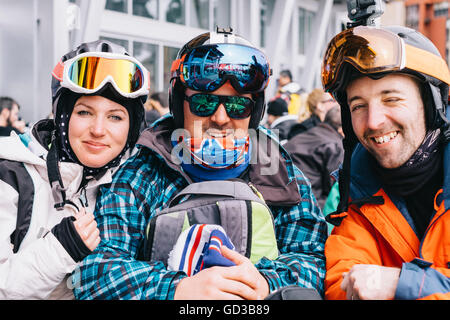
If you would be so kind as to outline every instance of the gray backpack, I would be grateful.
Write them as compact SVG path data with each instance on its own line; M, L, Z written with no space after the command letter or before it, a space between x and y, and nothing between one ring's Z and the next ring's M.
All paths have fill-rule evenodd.
M180 234L194 224L213 224L222 226L238 252L247 257L254 263L263 257L275 260L278 256L278 251L272 214L270 210L255 187L240 180L227 180L223 181L208 181L190 184L176 195L164 209L157 211L154 217L150 219L145 231L145 239L144 244L141 248L140 259L146 261L161 261L167 266L168 257ZM188 199L180 203L180 202L184 198Z

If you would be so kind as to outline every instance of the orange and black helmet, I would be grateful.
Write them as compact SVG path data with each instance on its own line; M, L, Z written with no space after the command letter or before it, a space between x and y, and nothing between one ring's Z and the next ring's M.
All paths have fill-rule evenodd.
M343 143L345 151L344 161L339 176L339 185L341 197L337 212L338 214L347 210L351 154L358 141L353 131L349 108L347 103L346 88L351 81L362 76L378 79L390 73L404 73L413 75L420 80L422 96L424 102L427 130L441 128L441 133L447 143L450 139L450 131L446 113L448 102L450 79L450 72L448 66L433 43L427 38L415 30L400 26L381 27L363 26L358 26L339 33L329 43L325 53L322 68L322 82L324 89L332 94L341 106L342 125L345 136Z

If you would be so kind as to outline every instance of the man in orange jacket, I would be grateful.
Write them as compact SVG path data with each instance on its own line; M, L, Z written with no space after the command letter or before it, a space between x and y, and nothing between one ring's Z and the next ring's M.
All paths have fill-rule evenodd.
M325 246L327 274L325 282L327 299L450 299L450 144L449 120L446 115L450 77L449 68L432 42L416 31L405 27L388 27L382 28L358 26L339 33L328 45L322 69L322 80L325 90L331 93L341 105L345 155L339 174L340 201L337 211L328 216L327 220L336 225Z

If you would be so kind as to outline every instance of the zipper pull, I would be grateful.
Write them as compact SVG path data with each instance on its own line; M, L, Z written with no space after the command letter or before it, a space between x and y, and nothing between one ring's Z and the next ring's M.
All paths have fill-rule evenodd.
M265 202L265 201L262 195L251 182L248 182L249 187L250 187L255 194L263 201Z
M81 191L80 195L79 200L82 206L82 207L87 208L89 206L88 201L86 194L86 190L84 186L81 190Z

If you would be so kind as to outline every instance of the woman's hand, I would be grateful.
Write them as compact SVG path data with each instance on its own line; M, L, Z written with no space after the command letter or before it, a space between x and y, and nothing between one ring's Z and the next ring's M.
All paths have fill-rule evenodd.
M81 207L81 209L75 216L76 221L73 222L76 230L82 240L88 249L89 248L92 252L97 247L100 242L99 229L97 228L97 224L94 218L93 213L86 213L85 209Z

